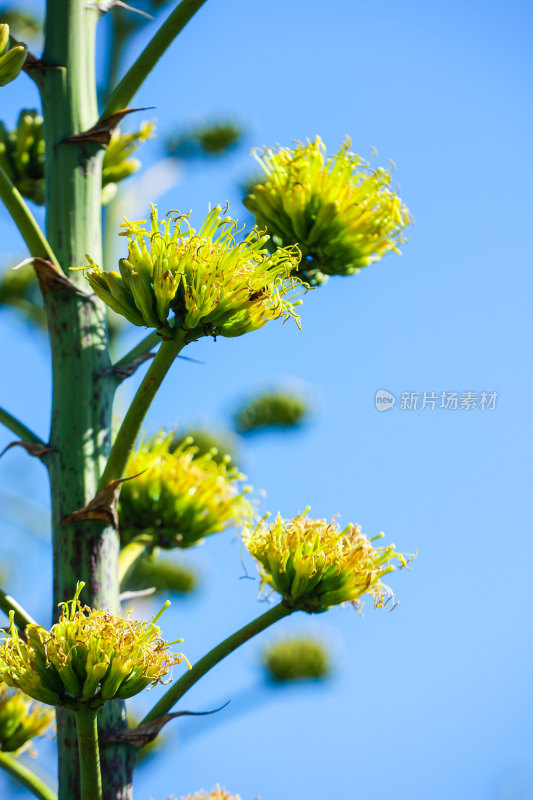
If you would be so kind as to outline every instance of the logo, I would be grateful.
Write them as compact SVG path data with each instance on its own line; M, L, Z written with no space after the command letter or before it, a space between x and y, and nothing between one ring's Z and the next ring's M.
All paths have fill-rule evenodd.
M391 393L386 390L382 389L376 392L375 397L375 406L378 411L383 412L389 410L393 408L396 402L396 397Z

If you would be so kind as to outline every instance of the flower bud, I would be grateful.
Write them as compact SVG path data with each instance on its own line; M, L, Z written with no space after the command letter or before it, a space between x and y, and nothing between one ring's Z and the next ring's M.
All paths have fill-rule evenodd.
M27 49L27 45L17 45L8 50L0 56L0 86L4 86L11 82L18 77L26 59ZM2 38L5 38L5 29L2 34ZM8 28L7 33L9 37L9 30L8 26L1 26Z

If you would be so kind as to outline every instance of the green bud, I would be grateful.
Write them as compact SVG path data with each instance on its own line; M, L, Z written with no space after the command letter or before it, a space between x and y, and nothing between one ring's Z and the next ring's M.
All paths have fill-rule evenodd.
M0 23L0 54L3 52L7 45L9 40L9 24Z
M18 77L26 59L27 49L26 45L17 45L9 50L4 54L0 56L0 86L4 86L11 82Z

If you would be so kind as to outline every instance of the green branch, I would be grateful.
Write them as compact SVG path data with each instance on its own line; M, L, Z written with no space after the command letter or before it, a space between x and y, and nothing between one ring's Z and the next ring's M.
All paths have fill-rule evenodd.
M97 725L97 711L81 705L75 712L77 727L80 765L81 785L81 800L102 800L102 786Z
M14 619L15 623L19 629L23 629L30 624L36 624L36 622L15 599L2 590L0 588L0 609L3 611L9 616L10 611L14 611Z
M186 673L168 689L161 699L141 721L141 725L150 722L168 712L183 695L204 675L238 647L276 622L292 613L294 609L288 608L280 603L230 636L210 651Z
M2 168L0 166L0 197L18 228L27 246L31 256L48 259L57 266L59 265L51 247L21 195Z
M19 420L0 406L0 423L2 423L14 433L21 438L21 440L35 444L43 445L45 444L41 439L41 438L28 428Z
M23 764L16 758L8 753L0 752L0 767L10 774L16 780L34 794L40 800L57 800L57 794L50 789L32 770Z
M163 24L119 83L110 94L105 107L101 115L101 120L122 109L126 108L155 65L181 31L206 0L182 0Z
M185 331L178 330L175 339L163 341L152 362L125 416L112 447L107 463L99 484L100 490L108 485L111 481L122 477L130 454L140 431L144 419L154 397L169 369L185 343Z
M145 355L148 353L162 341L157 331L153 331L147 336L137 345L115 363L113 365L114 368L120 368L128 365L137 358Z

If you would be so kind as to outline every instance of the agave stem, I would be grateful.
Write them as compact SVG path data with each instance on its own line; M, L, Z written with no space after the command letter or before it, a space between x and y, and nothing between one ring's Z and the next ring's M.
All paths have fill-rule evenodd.
M155 65L181 31L206 0L182 0L166 20L109 96L101 117L103 119L127 106Z
M81 783L81 800L103 800L99 749L97 719L97 711L81 705L75 712L77 726Z
M0 422L3 424L24 441L42 445L46 444L39 437L19 420L6 410L0 407Z
M183 695L204 675L226 657L240 646L276 622L295 611L280 603L275 606L231 635L201 658L193 667L171 686L159 701L144 718L140 724L149 722L168 712Z
M163 341L152 362L125 416L117 435L100 481L100 488L107 486L111 481L122 477L130 454L140 431L144 419L153 399L163 380L175 359L185 344L185 332L178 330L174 339Z
M57 800L57 794L40 779L32 770L10 754L6 753L0 751L0 767L13 777L17 781L31 792L40 800Z

